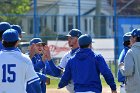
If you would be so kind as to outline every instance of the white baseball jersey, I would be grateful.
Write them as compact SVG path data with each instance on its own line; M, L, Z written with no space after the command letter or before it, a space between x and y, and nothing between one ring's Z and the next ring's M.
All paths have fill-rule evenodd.
M72 55L71 56L71 51L68 51L62 58L60 61L60 64L57 66L61 69L65 69L66 65L67 65L68 61Z
M39 80L39 79L33 68L32 62L31 62L30 58L26 55L18 51L14 50L4 50L0 52L0 93L26 93L26 85L27 83L30 84L35 81Z
M66 65L67 65L68 61L73 55L71 55L71 51L69 51L69 53L68 51L60 61L60 64L57 66L61 69L65 69ZM72 80L71 81L66 87L67 89L70 93L75 93L74 88L74 84Z

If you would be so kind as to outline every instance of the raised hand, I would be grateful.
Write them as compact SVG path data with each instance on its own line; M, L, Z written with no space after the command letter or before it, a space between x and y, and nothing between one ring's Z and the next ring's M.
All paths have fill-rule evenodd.
M42 58L43 62L47 60L51 60L51 56L49 48L46 44L44 47L43 45L43 50L42 51L43 55Z

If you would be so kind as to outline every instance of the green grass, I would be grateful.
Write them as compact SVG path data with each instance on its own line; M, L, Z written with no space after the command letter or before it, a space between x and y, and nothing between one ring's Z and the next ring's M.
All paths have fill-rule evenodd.
M58 82L59 84L60 79L57 78L53 78L51 77L50 85L47 85L47 88L57 88L58 86Z
M104 87L108 87L108 86L105 80L103 79L105 78L101 78L103 88ZM117 86L117 88L120 84L115 77L115 82Z
M58 86L58 82L59 84L60 79L52 77L50 77L51 79L51 84L46 86L48 87L46 88L57 88ZM109 87L103 77L101 77L102 85L104 87ZM115 81L117 85L117 87L121 84L117 82L117 79L115 79Z

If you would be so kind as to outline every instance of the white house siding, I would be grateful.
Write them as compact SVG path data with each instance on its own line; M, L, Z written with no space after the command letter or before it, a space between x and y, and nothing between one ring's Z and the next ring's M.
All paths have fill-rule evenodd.
M68 24L67 22L67 18L68 16L72 16L74 17L74 21L75 19L76 21L75 16L79 15L78 14L78 0L52 0L54 1L50 0L38 0L39 4L38 5L38 13L39 17L41 14L41 16L48 15L47 18L47 27L48 27L53 31L54 27L53 29L52 20L52 16L59 15L61 16L57 16L57 33L60 34L67 34L68 30L68 28L64 33L64 22L63 24L64 14L66 17L66 25ZM93 27L94 23L93 16L95 15L95 11L96 10L92 11L86 15L82 16L81 17L81 30L83 33L92 34L90 35L94 36L93 29L94 31L94 25ZM96 6L96 0L81 0L81 15L82 15L88 11ZM112 10L108 3L107 4L107 0L102 0L102 8L101 12L105 15L109 16L112 15ZM107 17L106 24L106 32L107 30L106 34L109 36L112 36L112 19L111 17ZM90 32L89 27L89 23L87 23L88 29L86 32L85 29L84 19L87 19L89 22L91 19L91 29L92 29ZM28 31L28 29L27 25L22 26L24 27L25 31ZM28 19L23 21L23 24L27 24L29 23L24 21L29 21ZM33 14L33 10L32 10L27 14ZM76 24L75 23L77 22L74 22L74 27L72 28L76 28ZM48 7L48 4L52 4L50 5Z

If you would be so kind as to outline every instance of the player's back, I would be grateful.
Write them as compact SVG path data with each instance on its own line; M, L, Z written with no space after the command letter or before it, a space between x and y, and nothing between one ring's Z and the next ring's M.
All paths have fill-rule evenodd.
M18 51L10 50L12 51L3 50L5 51L1 51L0 54L0 93L26 93L25 88L26 86L25 85L27 80L26 79L26 72L27 68L30 63L29 61L28 63L28 58L25 57L25 55Z

